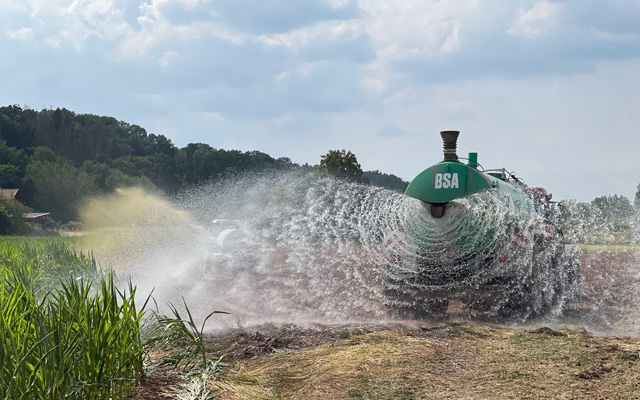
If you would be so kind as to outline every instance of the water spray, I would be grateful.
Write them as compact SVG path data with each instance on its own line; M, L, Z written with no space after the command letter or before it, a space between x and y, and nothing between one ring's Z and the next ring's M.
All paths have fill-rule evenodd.
M180 303L182 297L203 315L215 308L233 313L223 322L229 326L270 322L305 323L382 322L394 319L438 319L452 317L452 304L462 304L463 317L505 322L520 322L537 318L561 318L584 290L574 247L565 244L557 223L548 214L555 209L544 189L529 188L504 170L483 170L475 154L465 165L446 134L445 159L417 175L404 194L301 172L276 172L235 176L185 191L169 201L137 190L124 190L112 197L95 201L85 209L85 223L93 232L86 247L94 249L104 264L130 274L141 288L155 288L154 295L159 303Z

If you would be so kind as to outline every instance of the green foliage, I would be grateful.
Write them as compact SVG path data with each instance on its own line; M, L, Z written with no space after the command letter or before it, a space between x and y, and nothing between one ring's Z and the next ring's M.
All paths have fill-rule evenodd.
M600 243L604 241L603 235L594 236L595 233L605 233L606 229L605 224L600 211L596 207L589 203L584 203L573 200L567 200L560 202L559 207L560 211L559 220L560 225L566 239L571 243L580 243L587 244Z
M148 135L143 128L120 121L110 117L105 117L88 114L77 114L68 110L59 108L55 110L43 110L34 114L32 123L35 127L32 142L36 145L43 145L49 147L56 153L78 164L88 160L93 160L101 156L105 157L111 160L125 155L138 156L146 156L159 152L171 153L177 150L168 138L161 135ZM1 108L0 115L5 110Z
M616 195L599 197L588 203L577 202L573 200L564 200L559 203L558 223L561 227L567 240L572 243L593 244L608 244L626 242L633 237L636 212L627 197Z
M93 180L99 190L106 193L113 192L116 188L135 187L139 187L144 189L149 192L153 192L157 190L156 186L153 183L147 176L141 175L134 165L133 170L133 175L127 173L112 164L112 167L104 163L92 161L85 161L82 166L81 170L87 173Z
M614 195L610 196L602 196L596 198L590 203L600 211L604 220L609 226L612 231L628 231L630 228L630 223L631 219L634 214L634 209L631 203L627 197L619 195Z
M373 171L367 171L363 173L363 177L369 181L371 185L381 187L403 193L406 189L409 183L405 181L399 177L392 174L387 174L377 170Z
M5 140L8 146L23 149L33 146L34 144L35 121L37 113L34 110L24 109L17 105L11 105L9 106L0 108L0 137Z
M129 397L131 387L136 384L142 375L144 350L140 338L140 329L144 306L138 310L135 300L135 288L130 285L126 293L117 289L112 275L103 276L97 271L95 262L92 258L76 254L63 245L44 242L40 246L3 242L0 252L0 355L0 398L22 399L124 399Z
M162 315L156 312L154 318L152 318L154 322L148 333L148 345L161 347L162 349L170 351L171 355L165 359L165 364L173 365L175 367L182 366L184 372L189 371L196 366L202 369L207 369L208 363L203 339L204 329L207 322L214 314L227 314L226 312L220 311L212 311L203 321L200 327L197 326L190 310L183 297L183 302L187 315L187 319L183 318L177 308L170 303L169 307L173 316Z
M30 208L13 199L8 199L0 196L0 235L15 234L22 234L29 231L28 225L23 217L23 214L31 211Z
M113 192L118 187L141 187L149 191L160 190L170 194L213 180L225 178L231 174L260 173L297 170L306 173L317 171L353 182L367 183L369 178L376 185L395 190L402 191L406 185L400 178L375 171L364 174L353 153L333 150L324 156L320 167L294 164L289 158L274 158L262 152L217 149L203 143L192 143L179 149L166 136L147 133L144 128L108 117L86 114L77 114L64 108L48 109L37 111L15 105L0 107L0 187L22 189L26 204L38 211L51 213L53 219L64 223L77 219L79 206L89 197Z
M81 205L85 198L97 193L97 186L93 178L84 171L77 168L69 161L57 155L52 162L37 152L27 167L27 176L33 183L36 193L36 197L32 204L35 209L48 211L54 219L65 223L76 219Z
M365 183L369 183L367 179L363 177L363 172L360 165L357 160L356 156L351 151L341 150L331 150L326 154L321 156L320 169L319 167L320 173L330 175L339 179L343 179L350 182Z
M203 338L205 326L210 317L216 314L227 314L220 311L213 311L205 318L200 327L196 325L191 312L183 298L184 305L187 315L187 319L183 318L177 308L170 304L171 316L162 315L156 311L152 317L147 321L146 341L145 345L151 347L158 347L168 354L161 363L165 365L172 365L175 369L182 367L189 380L179 385L174 398L188 400L200 399L205 400L212 398L211 392L207 387L207 382L218 377L222 372L224 356L214 361L208 361Z
M49 148L45 146L39 146L35 149L30 161L33 162L57 162L55 161L64 162L65 160L62 156L59 157Z
M28 158L25 151L12 147L7 146L6 142L0 139L0 187L5 188L17 188L22 185L24 177L24 170L27 164Z

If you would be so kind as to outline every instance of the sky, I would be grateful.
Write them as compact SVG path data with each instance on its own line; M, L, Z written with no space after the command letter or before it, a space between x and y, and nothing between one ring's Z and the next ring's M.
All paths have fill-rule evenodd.
M177 146L199 141L217 148L263 151L275 157L290 157L294 162L316 164L329 149L348 149L355 153L363 169L395 174L407 180L443 158L440 130L460 130L459 156L475 150L484 168L504 167L524 178L530 186L545 186L556 198L589 201L600 195L621 194L632 198L640 181L640 0L147 0L0 0L0 105L17 104L35 109L64 107L78 113L106 115L144 127L148 132L167 135Z

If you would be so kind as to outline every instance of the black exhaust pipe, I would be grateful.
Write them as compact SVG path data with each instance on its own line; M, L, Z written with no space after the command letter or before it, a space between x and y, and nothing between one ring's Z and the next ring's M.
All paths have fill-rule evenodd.
M443 141L444 155L444 161L453 160L458 160L457 151L456 153L457 147L457 139L459 135L460 131L441 131L440 133Z

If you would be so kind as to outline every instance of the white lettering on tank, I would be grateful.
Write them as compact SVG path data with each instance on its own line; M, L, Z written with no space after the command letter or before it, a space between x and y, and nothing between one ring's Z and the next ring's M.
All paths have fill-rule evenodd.
M435 189L439 189L444 188L446 189L451 188L459 188L459 180L458 173L437 173L435 177Z
M443 188L450 188L451 176L451 174L449 173L444 173L443 176Z
M439 189L442 188L442 175L443 174L440 173L436 174L435 185L435 189Z
M451 187L454 188L459 188L459 186L458 173L453 173L451 184Z

